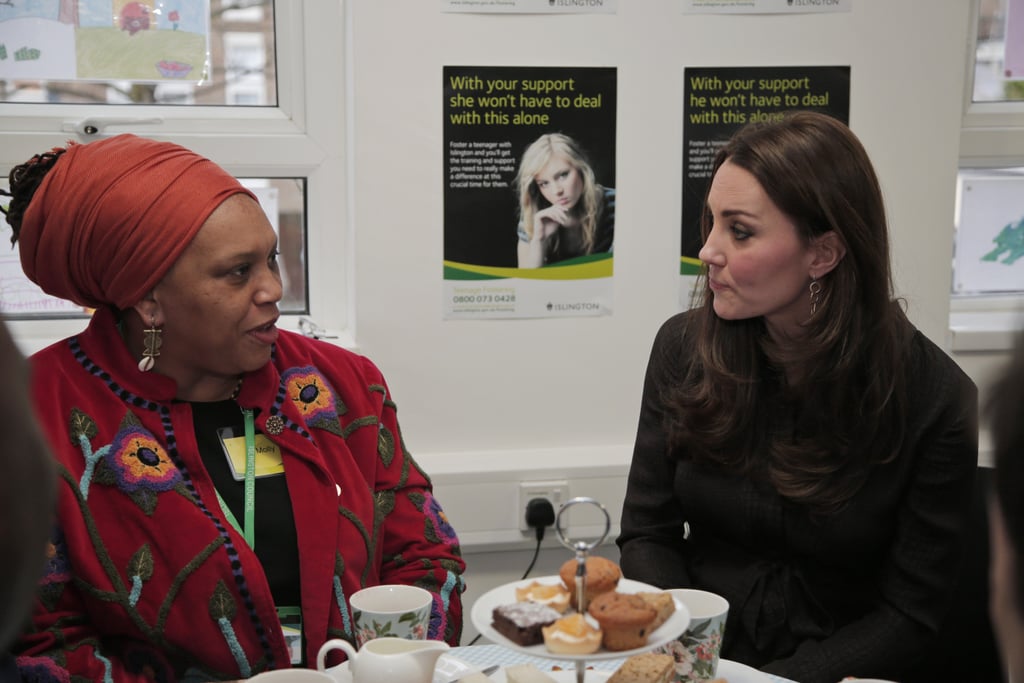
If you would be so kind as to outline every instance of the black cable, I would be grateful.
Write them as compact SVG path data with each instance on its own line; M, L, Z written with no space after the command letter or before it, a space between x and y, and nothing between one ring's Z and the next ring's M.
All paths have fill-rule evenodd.
M536 538L537 542L535 548L533 556L528 566L520 580L525 580L532 570L538 558L541 545L545 532L545 527L541 526L536 526Z
M533 499L528 503L526 514L527 523L535 529L536 539L536 544L533 556L520 581L525 580L533 569L538 558L546 527L554 523L554 512L553 507L547 499ZM478 641L482 634L478 633L467 646L472 646Z
M544 527L537 527L536 530L537 541L532 559L529 565L520 580L525 580L532 570L538 558L542 540L543 540L545 529ZM482 634L478 633L467 646L473 646L480 638Z

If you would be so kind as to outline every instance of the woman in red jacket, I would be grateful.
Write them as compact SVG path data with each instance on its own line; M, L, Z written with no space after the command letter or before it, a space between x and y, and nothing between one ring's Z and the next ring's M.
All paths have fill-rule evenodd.
M59 475L59 522L52 536L48 569L40 585L32 626L16 647L22 674L42 680L198 680L247 678L263 670L313 663L320 644L333 637L354 638L348 597L365 586L383 583L416 584L435 594L429 637L457 644L460 636L463 563L455 534L431 492L430 482L403 446L393 399L380 372L370 360L335 346L276 328L281 290L276 235L254 196L214 163L176 145L124 135L41 154L12 171L8 215L27 276L48 293L96 310L86 330L32 356L32 401L55 454ZM283 627L302 631L290 647ZM259 469L245 456L260 453Z

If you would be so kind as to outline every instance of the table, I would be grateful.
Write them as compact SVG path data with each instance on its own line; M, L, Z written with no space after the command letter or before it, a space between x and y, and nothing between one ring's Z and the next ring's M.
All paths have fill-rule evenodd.
M484 644L452 648L450 654L455 657L466 662L484 667L496 664L503 666L507 666L515 664L532 663L542 670L557 666L567 670L575 670L575 662L570 660L563 661L527 655L499 645L491 644ZM587 666L596 670L613 671L622 663L622 659L607 659L588 662ZM764 674L773 683L795 683L790 680L770 674Z

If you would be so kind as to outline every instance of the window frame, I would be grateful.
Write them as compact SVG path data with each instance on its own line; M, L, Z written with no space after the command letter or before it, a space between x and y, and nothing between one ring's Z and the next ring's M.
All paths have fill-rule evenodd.
M959 169L979 171L1012 167L1024 167L1024 101L1012 102L974 102L975 68L980 0L971 0L969 45L964 83L964 103L960 136ZM1013 347L1015 331L1020 328L1024 306L1024 282L1020 291L1015 293L991 294L957 294L950 291L950 344L953 351L976 351L1007 350Z
M123 132L176 142L210 158L238 177L302 177L306 179L306 257L308 312L282 315L281 328L299 331L299 317L310 317L340 345L353 346L351 323L353 272L350 196L347 145L350 115L347 93L350 86L349 9L345 0L277 0L275 4L277 107L252 107L197 105L161 105L0 103L0 161L5 173L34 154L72 139L82 143ZM23 351L29 353L83 329L83 319L11 319L7 323ZM84 120L109 124L93 137L80 133ZM336 64L328 79L316 78L325 71L313 65Z

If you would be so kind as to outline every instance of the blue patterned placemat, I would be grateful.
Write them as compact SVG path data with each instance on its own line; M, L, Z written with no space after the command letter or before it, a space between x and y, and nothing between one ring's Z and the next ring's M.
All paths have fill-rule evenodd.
M497 664L503 667L518 664L531 663L541 670L551 670L553 666L565 670L575 670L576 665L574 660L562 660L528 655L499 645L492 644L453 648L450 654L464 661L481 666L488 666ZM607 671L613 671L619 667L624 660L620 659L598 660L587 662L587 667Z
M574 660L560 660L529 655L498 645L486 644L453 648L449 653L453 656L468 663L483 667L497 664L503 667L517 664L532 663L540 669L550 671L554 667L574 672L576 665ZM595 660L587 663L587 668L604 671L614 671L622 664L623 658L615 659ZM793 681L770 674L763 674L773 683L794 683Z

